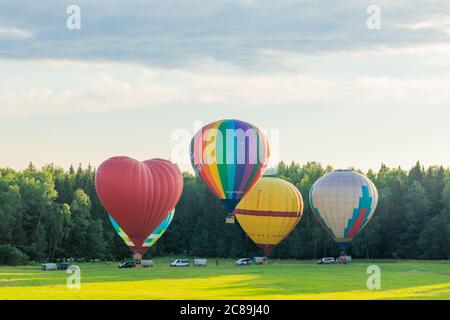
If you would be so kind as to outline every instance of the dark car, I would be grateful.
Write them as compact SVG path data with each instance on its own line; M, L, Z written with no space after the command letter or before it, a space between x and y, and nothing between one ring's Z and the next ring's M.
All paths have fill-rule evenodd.
M57 265L57 269L60 270L67 270L70 266L70 264L66 263L60 263Z
M129 262L124 262L118 265L120 266L117 267L122 268L135 268L136 266L135 262L131 261L127 261Z

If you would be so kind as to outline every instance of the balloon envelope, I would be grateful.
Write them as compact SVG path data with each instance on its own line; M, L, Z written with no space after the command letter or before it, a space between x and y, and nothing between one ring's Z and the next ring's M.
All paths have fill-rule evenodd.
M256 184L245 196L236 208L235 215L239 223L248 236L259 246L263 249L267 256L273 248L289 235L301 219L303 208L303 200L301 195L297 188L290 182L277 178L262 177Z
M175 213L175 208L169 214L157 228L148 236L144 242L143 247L149 248L154 245L165 232L172 221ZM128 236L116 222L111 215L108 215L111 222L115 230L122 239L130 248L133 252L134 244Z
M181 195L183 184L183 178L177 166L166 160L160 159L154 159L143 162L127 157L113 157L102 163L97 171L95 179L96 190L102 204L134 245L131 250L136 254L143 255L147 248L144 243L148 236L160 225L177 203Z
M337 170L322 177L313 185L310 194L310 206L317 221L322 227L337 243L340 248L344 250L348 247L351 241L356 234L363 229L370 219L375 211L378 200L378 195L377 190L373 183L366 177L350 170Z
M239 202L248 190L253 187L263 174L267 165L269 154L269 148L267 139L261 130L253 125L243 121L227 119L214 122L205 126L195 134L191 142L191 159L192 165L197 174L223 204L228 212L232 213Z

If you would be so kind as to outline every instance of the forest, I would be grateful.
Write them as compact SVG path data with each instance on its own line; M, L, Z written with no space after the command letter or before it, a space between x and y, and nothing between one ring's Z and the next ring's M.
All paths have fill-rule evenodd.
M30 262L54 261L61 258L120 260L131 258L131 252L115 232L96 194L94 185L95 169L90 166L65 170L54 165L37 168L32 164L20 172L9 168L0 169L0 264L24 264ZM349 252L353 257L379 259L450 259L450 169L439 166L423 167L419 162L409 170L381 165L378 171L371 170L365 173L375 184L379 193L379 203L373 218L366 227L353 241ZM190 173L183 173L184 189L176 210L174 220L163 237L145 255L150 257L174 255L188 257L236 258L263 254L261 250L256 247L240 228L239 224L225 224L226 213L221 204L206 188L201 181ZM291 182L301 191L305 205L302 219L287 239L272 251L271 258L310 259L338 255L338 250L333 241L320 227L314 219L309 207L308 194L314 182L324 174L333 170L316 162L310 162L303 165L295 163L288 164L280 162L276 176Z

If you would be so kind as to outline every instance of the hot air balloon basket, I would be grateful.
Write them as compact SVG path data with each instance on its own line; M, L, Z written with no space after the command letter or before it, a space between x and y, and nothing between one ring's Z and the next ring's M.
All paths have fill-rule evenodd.
M235 222L235 216L231 214L230 216L229 214L226 218L226 223L229 224L234 224Z

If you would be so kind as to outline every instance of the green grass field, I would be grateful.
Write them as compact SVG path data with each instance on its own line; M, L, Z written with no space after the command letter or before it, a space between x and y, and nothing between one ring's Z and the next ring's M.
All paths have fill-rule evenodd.
M450 262L404 261L399 262L389 261L369 261L363 260L355 261L348 265L318 265L313 261L272 260L269 265L235 267L232 260L220 260L220 264L217 268L214 260L210 259L208 267L169 268L169 258L155 259L155 268L119 269L115 263L80 264L81 272L81 289L69 289L66 285L67 274L63 271L41 271L39 266L9 267L0 267L0 299L450 299ZM369 290L365 284L369 276L366 272L368 265L377 264L381 270L381 290Z

